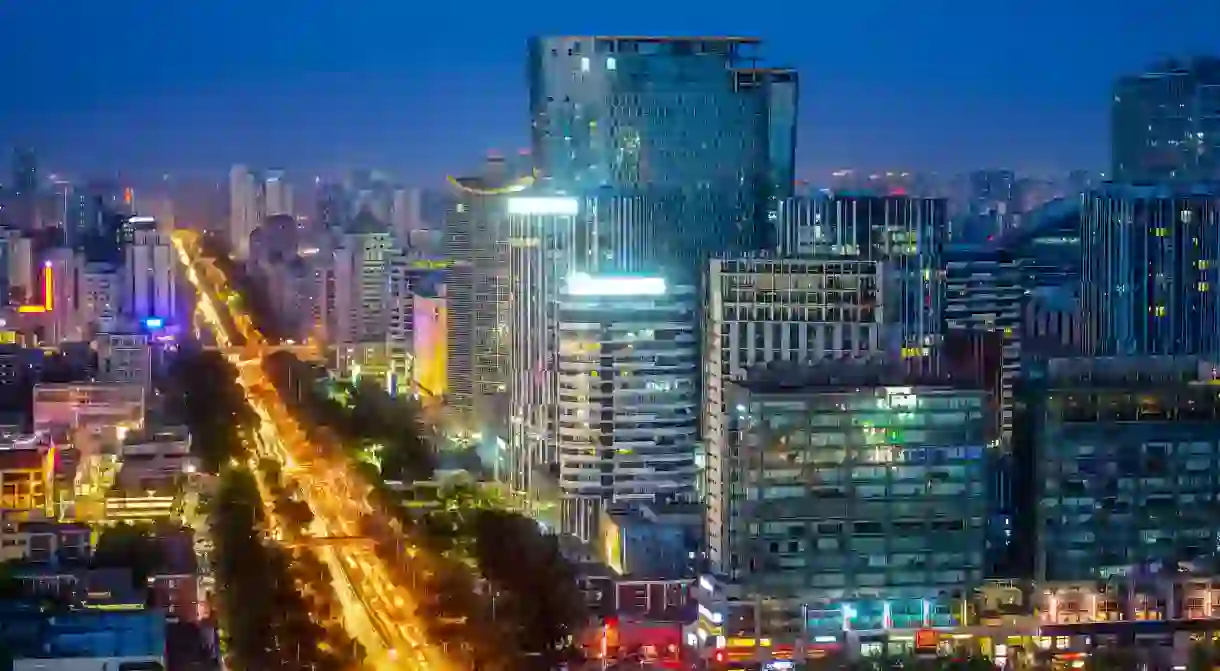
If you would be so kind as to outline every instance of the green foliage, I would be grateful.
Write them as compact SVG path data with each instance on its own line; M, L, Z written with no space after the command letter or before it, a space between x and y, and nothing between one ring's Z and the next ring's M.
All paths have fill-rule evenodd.
M232 458L245 460L247 452L236 429L255 425L256 417L244 400L242 391L236 381L238 372L220 353L209 351L192 351L184 349L171 365L171 377L178 387L176 396L177 408L191 432L193 449L200 458L203 471L216 474Z

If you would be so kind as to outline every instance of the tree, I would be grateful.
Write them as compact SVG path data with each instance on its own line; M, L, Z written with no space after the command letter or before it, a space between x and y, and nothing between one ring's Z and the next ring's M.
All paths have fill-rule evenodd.
M1188 671L1210 671L1220 665L1220 649L1215 642L1209 640L1205 640L1194 643L1190 650L1190 655L1187 667Z

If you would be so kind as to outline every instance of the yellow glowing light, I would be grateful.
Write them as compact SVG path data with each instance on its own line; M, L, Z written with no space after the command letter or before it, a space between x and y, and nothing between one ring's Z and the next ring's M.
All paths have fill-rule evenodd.
M51 312L53 309L53 271L50 263L44 264L44 290L43 303L40 305L23 305L18 307L18 312L23 313L40 313Z

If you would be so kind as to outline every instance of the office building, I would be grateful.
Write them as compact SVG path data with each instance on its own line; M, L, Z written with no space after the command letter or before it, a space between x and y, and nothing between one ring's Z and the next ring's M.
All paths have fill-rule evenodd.
M1114 84L1111 124L1111 180L1124 183L1191 182L1220 180L1220 58L1196 58L1191 60L1171 60L1155 64L1145 73L1122 77Z
M941 274L943 248L946 231L946 203L943 199L900 196L869 196L837 195L833 197L794 198L782 203L777 225L777 248L782 256L852 257L886 263L886 301L884 321L901 326L901 354L913 364L929 370L933 369L943 326L943 288Z
M722 461L724 477L709 485L707 513L709 576L700 580L696 593L702 615L720 627L723 638L763 637L808 651L816 641L858 647L861 632L897 628L910 630L963 623L962 601L982 582L986 502L985 450L990 428L982 410L987 393L967 384L904 370L901 365L883 360L828 360L806 367L777 364L753 370L728 386L728 427L708 448ZM713 650L719 637L707 637L704 645Z
M508 327L506 310L508 295L508 241L506 201L510 195L524 191L534 181L528 172L523 174L502 157L490 157L480 175L450 179L458 198L446 215L444 238L446 260L452 264L446 282L449 317L448 365L450 406L470 424L472 431L492 435L501 435L506 412Z
M413 232L422 230L424 226L422 211L422 190L413 188L411 189L399 189L394 191L390 225L397 244L401 247L405 248L409 247Z
M236 165L231 168L229 176L229 217L228 240L233 256L238 259L248 258L250 235L262 220L259 188L255 177L246 166Z
M422 397L439 399L447 393L448 381L446 366L448 358L446 353L448 312L446 294L443 288L436 296L415 295L412 302L413 318L412 340L413 344L413 372L415 388Z
M648 191L665 212L663 229L656 231L658 241L675 260L666 275L671 281L696 282L709 255L766 248L779 201L791 195L794 177L797 74L791 69L759 67L761 41L749 38L701 37L554 36L531 39L529 46L530 105L533 154L543 185L553 192L588 196L604 188L624 196Z
M1082 276L1081 281L1081 308L1084 319L1086 353L1097 355L1214 355L1220 352L1220 294L1216 293L1220 277L1220 196L1212 186L1114 186L1092 191L1085 195L1081 219Z
M728 385L753 367L779 361L797 365L827 358L866 357L894 349L899 330L883 323L885 301L883 267L879 262L849 258L756 258L712 259L709 264L707 301L704 312L702 436L709 445L725 439ZM709 480L719 481L727 476L716 454L708 454L704 464Z
M57 446L48 434L40 432L32 435L25 434L21 435L5 434L0 436L0 504L7 511L29 518L38 519L52 514L54 499L53 483Z
M176 317L177 289L175 275L175 254L169 234L158 229L155 221L134 225L131 244L125 246L125 262L123 270L123 278L126 316L140 322L149 319L160 319L168 323Z
M998 385L993 391L996 397L998 437L1007 446L1011 438L1014 416L1015 388L1021 367L1021 349L1030 265L999 250L970 248L947 251L944 274L946 338L955 332L996 334L995 344L1000 348L1000 365ZM956 352L949 352L945 355L951 359L967 348L954 340Z
M9 219L20 231L31 232L38 228L39 180L36 155L32 149L18 147L14 149L12 157L12 173L10 187L12 195L12 205L14 212L9 215Z
M333 252L335 280L335 328L331 340L337 345L348 345L360 343L386 342L390 311L388 302L389 276L389 259L393 248L390 234L370 215L366 212L358 216L344 234L339 245Z
M696 334L697 292L693 286L672 285L659 276L622 276L571 273L560 288L554 319L557 325L553 346L557 365L552 410L563 511L563 530L587 541L596 538L598 517L605 506L616 503L674 502L695 500L698 420L699 349Z
M293 218L295 214L293 196L293 187L286 179L282 171L274 170L268 172L264 181L264 207L262 213L266 218L277 215L286 215Z
M530 492L532 479L556 462L554 431L556 341L554 331L554 308L564 282L576 269L576 238L580 223L581 201L575 198L522 196L506 199L507 256L505 313L507 341L505 346L508 423L508 481L515 491Z
M1211 509L1220 494L1215 457L1220 446L1220 406L1212 382L1216 375L1212 363L1193 357L1101 357L1052 359L1048 363L1036 415L1038 555L1036 578L1039 582L1102 581L1126 575L1135 567L1142 569L1162 563L1210 561L1215 557L1220 525Z
M124 272L128 269L104 262L87 262L79 266L75 279L70 276L64 279L68 282L75 282L78 288L75 298L76 317L71 339L79 341L89 341L97 331L114 328L121 315L124 302Z
M128 333L102 332L93 338L98 357L97 378L99 382L103 382L138 385L151 390L153 375L153 352L148 333Z

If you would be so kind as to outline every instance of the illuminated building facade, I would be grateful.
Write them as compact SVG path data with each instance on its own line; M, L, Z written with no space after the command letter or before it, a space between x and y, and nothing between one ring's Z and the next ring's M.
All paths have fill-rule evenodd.
M98 360L97 372L100 382L124 383L138 385L151 390L153 375L153 356L148 334L140 333L100 333L93 338Z
M1220 353L1220 299L1216 289L1220 280L1220 193L1212 186L1111 186L1085 194L1081 227L1082 267L1081 306L1085 319L1086 352L1095 355L1212 355Z
M693 286L670 285L657 276L616 276L573 273L563 282L556 310L555 438L562 495L564 531L589 541L595 537L599 512L605 504L695 500L698 415L698 344L695 332L697 293Z
M507 347L507 399L509 411L508 458L509 483L516 491L529 492L536 472L545 470L549 464L557 463L554 435L555 365L554 309L562 284L574 269L574 242L581 215L581 201L575 198L531 196L507 198Z
M942 334L944 290L940 272L947 225L947 205L944 199L901 196L873 196L837 195L833 197L793 198L782 203L777 226L777 248L782 256L845 256L887 263L887 297L885 321L902 326L902 356L926 370L934 370L936 350Z
M1021 366L1021 345L1029 274L1029 264L997 250L969 248L947 252L944 273L944 310L946 330L973 333L994 333L998 337L1001 356L998 393L998 414L999 438L1005 446L1011 441L1015 396L1015 387Z
M141 219L133 224L131 243L124 246L125 261L122 271L123 297L122 308L126 316L138 322L152 317L172 322L178 311L176 307L177 295L174 252L169 233L158 230L157 222L150 217L139 218L133 217L128 221Z
M708 274L708 297L703 316L704 321L702 434L707 446L724 446L726 438L727 386L750 367L775 362L807 363L825 358L866 356L894 349L896 330L883 323L883 266L877 262L846 258L759 258L711 259ZM731 475L723 469L728 465L717 450L709 450L704 465L705 498L710 506L722 506Z
M35 430L64 429L72 430L91 427L119 426L131 429L141 428L144 422L146 389L141 385L106 383L78 383L56 384L45 383L36 385L33 394L33 422Z
M1048 582L1107 580L1163 563L1198 562L1214 567L1220 523L1213 511L1220 493L1216 455L1220 453L1220 409L1212 365L1192 357L1106 357L1049 360L1037 419L1038 551L1037 579Z
M469 420L475 428L498 433L507 414L504 398L507 391L507 361L508 237L505 202L512 194L521 192L534 182L531 175L499 157L490 157L479 175L451 179L458 199L447 212L444 227L445 258L452 264L446 279L449 314L449 341L447 345L449 388L448 400L451 407Z
M530 105L533 154L543 185L557 192L587 196L605 187L619 194L650 192L667 214L657 236L665 236L677 263L665 270L672 281L695 282L708 254L765 249L779 201L791 195L794 173L798 82L795 70L759 67L759 40L731 37L556 36L535 38L529 44Z
M447 394L447 316L448 312L445 292L443 290L435 297L415 295L413 301L414 321L413 338L414 366L413 370L415 387L422 396L440 398Z
M0 436L0 503L6 511L37 518L52 514L54 499L53 481L55 474L56 445L46 433L38 433L31 435L15 435Z
M968 386L911 373L888 361L830 360L802 368L777 364L753 371L728 387L730 409L723 444L711 447L721 453L733 484L721 505L708 507L709 567L720 585L699 603L719 615L724 636L765 636L783 642L824 640L854 644L863 631L963 624L961 602L983 581L985 522L987 511L985 453L989 430L983 410L986 392Z
M1146 183L1173 181L1211 181L1220 179L1220 101L1216 96L1220 86L1220 58L1198 58L1187 62L1172 61L1155 64L1145 73L1120 78L1115 84L1111 113L1111 178L1117 182Z

